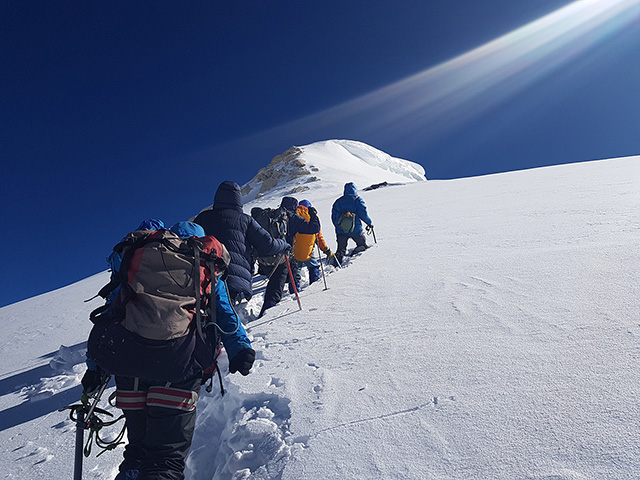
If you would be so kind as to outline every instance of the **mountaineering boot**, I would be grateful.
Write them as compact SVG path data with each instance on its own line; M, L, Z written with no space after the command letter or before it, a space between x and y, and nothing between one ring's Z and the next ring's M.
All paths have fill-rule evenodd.
M259 315L258 318L260 318L265 314L266 310L275 306L277 304L269 302L265 302L263 305Z
M353 249L353 250L351 253L351 255L355 255L365 251L368 247L369 246L364 245L360 245Z

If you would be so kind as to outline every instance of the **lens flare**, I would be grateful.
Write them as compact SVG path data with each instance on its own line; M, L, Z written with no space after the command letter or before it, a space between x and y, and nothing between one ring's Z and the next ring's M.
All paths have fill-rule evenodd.
M285 135L289 138L309 137L316 132L328 132L340 138L340 132L346 130L363 138L377 136L388 138L400 138L412 135L424 138L433 138L479 115L553 73L610 37L635 23L637 29L640 16L640 0L578 0L535 21L446 62L355 99L329 109L258 134L259 137Z

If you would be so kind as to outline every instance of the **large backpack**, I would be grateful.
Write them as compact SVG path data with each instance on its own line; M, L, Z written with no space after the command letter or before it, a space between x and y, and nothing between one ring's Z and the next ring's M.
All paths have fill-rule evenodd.
M113 250L123 256L119 274L121 280L117 297L107 308L98 308L90 315L94 324L88 342L88 356L109 374L171 382L184 379L214 367L220 339L215 317L216 306L215 285L218 278L225 273L230 259L226 248L213 236L182 238L166 230L140 230L129 233Z
M347 211L343 211L340 215L337 225L337 227L341 229L344 233L351 233L354 231L356 219L356 216L354 212Z
M262 228L269 232L272 237L276 239L285 239L287 234L288 216L285 209L281 207L274 209L268 208L255 207L251 209L251 215ZM264 257L257 257L260 272L260 267L274 267L280 260L281 255L275 255Z
M281 207L275 209L269 208L255 207L251 209L251 215L257 222L263 228L269 232L273 238L280 239L286 238L288 218L285 209Z

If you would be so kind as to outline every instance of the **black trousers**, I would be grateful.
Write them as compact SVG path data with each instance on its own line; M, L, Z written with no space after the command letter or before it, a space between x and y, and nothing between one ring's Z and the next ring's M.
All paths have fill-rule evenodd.
M200 378L169 384L126 377L116 377L117 395L117 406L122 409L125 416L129 444L125 447L124 459L119 468L121 472L133 469L139 470L140 474L137 480L183 480L185 463L191 444L195 426L196 413L195 408L201 384Z
M337 234L337 242L336 257L340 263L344 257L346 253L347 245L350 238L356 243L356 248L354 249L354 253L358 253L365 250L367 248L366 241L364 233L355 234Z
M270 308L278 304L282 297L285 285L289 276L289 270L286 261L283 261L273 272L269 280L265 291L264 298L263 308Z

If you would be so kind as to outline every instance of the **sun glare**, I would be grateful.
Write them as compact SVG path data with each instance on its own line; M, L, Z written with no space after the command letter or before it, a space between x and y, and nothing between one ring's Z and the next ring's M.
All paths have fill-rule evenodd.
M529 87L544 77L556 71L588 50L640 19L640 0L578 0L533 22L439 65L348 102L260 134L276 135L280 132L302 136L324 129L339 130L341 125L349 125L352 132L355 124L362 134L403 135L421 133L433 137L480 114Z

